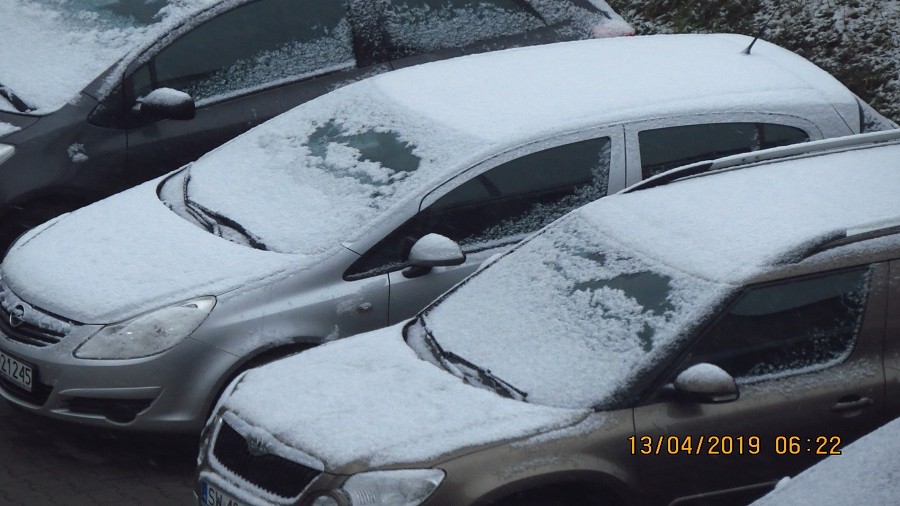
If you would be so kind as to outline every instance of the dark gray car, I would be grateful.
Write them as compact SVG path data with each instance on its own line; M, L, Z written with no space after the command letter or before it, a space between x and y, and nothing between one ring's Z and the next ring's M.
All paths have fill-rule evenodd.
M369 75L420 62L495 49L573 39L631 34L633 30L601 0L266 0L28 1L13 0L0 6L0 31L8 39L0 49L0 251L23 231L39 223L174 169L271 117L337 87Z

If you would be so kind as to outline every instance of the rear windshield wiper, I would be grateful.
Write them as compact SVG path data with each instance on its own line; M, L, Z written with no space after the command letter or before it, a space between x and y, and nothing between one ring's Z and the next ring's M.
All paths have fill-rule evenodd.
M7 86L0 84L0 96L7 100L10 104L20 112L29 112L35 110L19 97Z
M494 375L489 371L478 366L452 352L446 351L440 346L422 321L421 325L425 336L424 342L432 353L449 372L458 371L468 383L476 382L488 388L505 397L521 401L526 400L528 394Z

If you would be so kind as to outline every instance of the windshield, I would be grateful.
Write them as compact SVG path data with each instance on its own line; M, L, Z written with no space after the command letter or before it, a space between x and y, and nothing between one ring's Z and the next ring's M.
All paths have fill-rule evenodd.
M371 83L361 82L328 94L273 119L201 158L189 170L189 180L167 181L160 190L161 199L179 214L194 222L203 221L203 228L239 243L283 253L318 255L344 243L351 242L423 192L446 180L478 150L478 141L400 108L373 90Z
M441 348L474 364L527 395L528 402L575 408L608 405L623 397L640 373L655 365L677 343L684 332L710 312L730 290L726 287L673 270L628 250L602 234L583 207L469 279L423 315L424 328Z
M164 21L185 16L185 12L199 9L216 0L184 0L170 4L170 0L5 0L0 3L0 31L7 43L0 45L0 82L10 93L0 95L0 111L49 113L71 101L85 87L132 50L157 37Z

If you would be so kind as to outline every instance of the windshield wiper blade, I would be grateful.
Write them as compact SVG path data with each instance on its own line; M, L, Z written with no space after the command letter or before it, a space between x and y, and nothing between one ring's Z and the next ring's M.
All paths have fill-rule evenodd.
M8 87L0 83L0 96L7 100L10 104L20 112L29 112L35 110L18 96Z
M424 341L432 353L448 371L458 371L469 383L473 380L482 385L489 388L502 396L516 400L525 401L528 394L509 383L492 374L490 370L484 369L452 352L446 351L439 345L425 325L423 319L422 326L425 336Z
M252 234L241 225L235 221L227 217L213 211L190 199L188 195L188 185L191 175L188 173L184 179L182 191L183 200L186 210L209 232L224 238L222 227L226 227L236 232L246 239L251 247L262 250L268 250L267 246L259 238Z

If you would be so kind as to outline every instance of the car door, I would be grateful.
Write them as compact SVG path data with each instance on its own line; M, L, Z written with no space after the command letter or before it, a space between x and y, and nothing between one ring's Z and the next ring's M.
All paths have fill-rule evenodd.
M126 71L125 100L130 109L128 135L128 173L136 183L192 160L229 139L276 115L358 77L362 71L357 68L346 8L342 0L257 0L219 14L183 33L175 33L137 59ZM143 118L137 110L140 99L152 91L164 86L188 93L197 104L196 116L189 120ZM389 68L385 65L366 71L377 72Z
M502 252L531 233L573 209L622 188L624 183L624 171L621 127L609 127L555 141L556 146L534 145L509 153L453 179L423 199L419 213L391 236L388 242L396 247L395 258L405 260L414 241L427 233L438 233L456 241L467 255L467 261L460 266L435 268L428 274L416 277L407 277L401 268L390 271L390 297L389 318L392 324L410 317L432 300L471 273L489 257Z
M821 131L813 122L796 116L756 113L721 113L717 114L687 115L671 118L663 118L633 123L627 126L626 134L628 169L627 182L629 186L667 170L699 161L710 160L725 156L823 138ZM848 130L845 135L852 133Z
M900 260L895 260L890 263L889 305L887 313L887 323L885 341L885 350L886 400L886 421L900 417Z
M757 285L744 291L700 335L685 357L664 380L671 384L676 374L696 363L711 363L724 369L737 380L741 396L732 402L704 403L683 399L665 385L634 411L636 439L646 444L636 452L647 503L695 505L746 504L767 491L781 477L794 475L826 455L836 453L844 445L883 423L884 385L882 354L885 318L887 265L882 263Z

